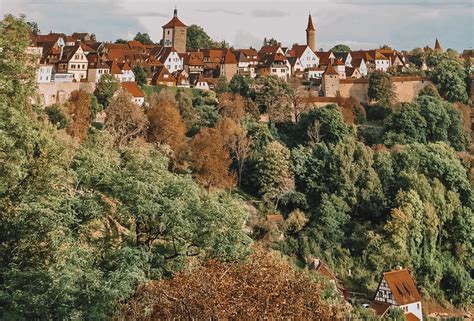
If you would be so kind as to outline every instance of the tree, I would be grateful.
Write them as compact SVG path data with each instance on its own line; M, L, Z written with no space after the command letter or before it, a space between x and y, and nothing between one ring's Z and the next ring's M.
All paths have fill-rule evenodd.
M215 90L217 94L220 94L225 93L229 91L229 83L226 76L220 76Z
M176 96L176 102L180 112L181 116L186 124L188 130L195 126L199 119L198 113L197 112L193 105L192 99L188 93L188 92L181 89L178 89Z
M311 108L310 104L308 102L308 94L302 87L301 82L298 78L294 77L289 80L289 85L290 89L289 94L289 100L291 104L293 122L297 122L298 121L300 114L306 111Z
M232 119L238 123L244 117L245 113L245 107L244 102L241 96L237 94L224 93L218 96L219 103L218 106L219 112L223 117L227 117Z
M275 39L273 38L269 38L271 39L264 38L263 42L263 46L278 46L279 42Z
M224 142L223 138L217 130L212 128L203 128L193 139L190 144L190 148L192 155L195 179L210 191L211 187L224 189L232 187L234 183L234 176L228 171L231 164L230 154L224 145Z
M421 48L414 48L410 53L409 58L409 62L413 64L419 69L423 66L423 64L426 60L426 52Z
M313 109L300 115L298 122L295 127L295 133L291 145L297 145L303 142L314 143L325 142L335 144L344 139L350 132L348 125L344 121L340 109L337 105L329 105L322 107ZM317 136L313 135L317 134L318 139L317 141L312 140ZM317 133L315 133L314 131L316 123L317 129Z
M396 144L407 144L417 142L426 142L426 131L427 123L424 117L421 115L419 106L415 103L410 103L408 104L403 104L386 119L385 126L384 143L389 146L393 146Z
M116 39L115 44L127 44L128 42L127 40L120 38L118 39Z
M193 49L203 49L218 48L219 46L217 42L213 41L210 37L204 30L201 26L193 24L187 28L187 33L186 46L188 50Z
M184 144L186 127L180 115L176 105L166 101L159 102L155 97L151 97L151 102L146 112L149 124L148 131L148 139L150 142L169 145L175 154L175 157L180 151ZM157 95L156 93L152 95Z
M393 48L387 44L383 44L385 45L380 46L380 49L385 50L393 50Z
M68 125L66 116L63 111L60 105L56 104L54 104L49 106L45 107L45 112L48 117L48 120L59 129L63 129L67 128Z
M145 45L153 45L154 43L151 39L148 33L144 33L138 32L134 38L135 41L138 41Z
M254 96L253 85L254 81L253 78L247 77L241 75L235 74L230 81L229 86L230 91L231 91L235 94L239 94L243 97L248 98L253 98Z
M110 74L105 74L101 76L94 92L94 94L97 98L99 103L105 108L108 106L113 97L115 93L120 87L120 82L116 79L114 75Z
M430 76L433 82L437 87L440 94L450 102L467 102L468 98L466 82L467 74L462 62L457 56L453 56L448 53L433 53L428 58L428 62L431 67Z
M132 102L132 98L130 94L121 90L114 99L110 103L110 104L105 111L107 116L106 116L104 124L105 128L112 134L116 145L119 148L123 146L128 142L144 134L148 127L148 120L141 107Z
M146 85L147 83L147 73L143 67L138 65L133 69L133 72L135 75L137 83L140 86Z
M220 134L224 141L225 146L227 147L230 153L232 159L236 162L238 181L238 186L240 187L242 179L242 174L245 163L251 154L253 143L252 139L248 135L248 131L238 125L235 121L230 118L225 117L219 121L220 122L216 125L216 129Z
M396 98L396 93L390 75L382 71L376 71L371 74L369 78L369 82L368 97L372 100L378 103L383 105L390 106L395 102Z
M275 253L268 253L258 248L247 263L225 263L217 261L210 261L200 269L185 273L178 273L171 281L157 281L139 288L133 300L123 309L129 319L142 319L148 317L155 319L183 318L202 319L257 319L263 315L271 319L303 319L324 320L333 318L342 319L346 313L341 304L328 304L323 299L323 290L332 291L331 286L315 280L315 276L296 269L279 255ZM150 311L146 316L143 311Z
M32 55L24 54L30 42L28 34L29 28L23 19L17 19L11 15L6 15L4 19L0 22L0 48L4 48L0 52L0 93L6 104L15 105L21 108L29 108L30 105L25 103L35 92L35 75L36 71L35 67L37 58Z
M351 48L348 46L344 44L339 44L335 46L329 51L336 52L342 52L346 53L351 51Z
M77 90L72 92L70 97L65 107L66 113L68 119L68 123L67 132L73 137L77 139L81 142L85 139L92 120L91 101L91 95L83 90Z
M290 87L287 82L275 76L266 76L258 78L256 82L256 86L255 90L256 94L256 102L261 112L268 114L270 121L274 121L276 122L289 120L291 117L291 110L289 104Z
M293 192L295 187L295 182L293 173L291 169L290 158L290 154L289 150L278 142L271 142L257 158L256 173L259 189L259 193L265 201L272 203L276 208L281 198L286 194Z
M36 35L40 34L40 32L41 32L37 23L33 21L29 22L27 22L27 24L33 34Z

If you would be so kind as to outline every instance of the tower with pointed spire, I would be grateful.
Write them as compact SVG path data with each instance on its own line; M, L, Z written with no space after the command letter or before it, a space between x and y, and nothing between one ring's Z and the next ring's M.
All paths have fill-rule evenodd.
M316 51L315 35L316 31L313 24L311 14L309 14L308 20L308 24L306 30L306 35L307 45L314 51Z
M175 6L173 17L167 24L163 25L163 41L162 45L165 47L174 47L178 53L182 53L186 52L186 47L187 27L178 17L178 12Z
M443 52L443 50L438 39L439 38L436 38L434 50L437 52Z

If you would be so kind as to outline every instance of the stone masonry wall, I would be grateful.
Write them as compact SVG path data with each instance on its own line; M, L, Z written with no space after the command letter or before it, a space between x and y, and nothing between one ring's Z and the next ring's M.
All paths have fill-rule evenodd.
M69 83L44 83L38 84L38 95L39 101L35 102L39 104L44 107L56 103L65 103L70 96L73 91L81 89L89 93L93 93L95 89L95 83L83 82L73 82Z

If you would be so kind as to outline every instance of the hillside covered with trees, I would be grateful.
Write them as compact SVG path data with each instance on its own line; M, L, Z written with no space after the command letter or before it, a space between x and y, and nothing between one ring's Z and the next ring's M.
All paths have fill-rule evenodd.
M469 308L474 298L473 265L474 226L469 111L466 89L459 82L465 72L449 53L430 56L433 83L411 103L397 103L388 75L376 73L370 78L370 104L363 106L353 99L338 98L338 104L312 109L293 85L272 77L221 79L216 92L179 89L145 88L148 94L145 108L132 103L129 94L123 92L114 77L102 76L93 95L76 90L65 105L36 106L35 64L26 51L29 41L27 23L8 15L0 23L0 259L0 319L103 319L113 317L136 319L194 318L198 319L225 318L253 319L264 314L270 318L341 319L352 314L354 319L371 319L370 312L346 305L324 278L308 270L307 264L317 257L327 263L350 291L372 296L383 272L400 265L411 269L424 298ZM266 215L282 214L283 221L271 222ZM104 123L94 121L105 111ZM444 68L451 61L456 67Z

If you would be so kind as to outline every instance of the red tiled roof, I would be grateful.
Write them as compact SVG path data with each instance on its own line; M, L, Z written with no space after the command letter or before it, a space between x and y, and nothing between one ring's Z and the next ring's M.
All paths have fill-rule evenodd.
M204 64L203 61L204 56L203 52L190 52L188 56L188 65L197 66L201 66Z
M163 66L159 66L155 68L155 71L152 80L152 84L156 84L156 83L161 81L164 82L172 82L176 83L176 79L174 77L164 65ZM167 79L163 76L168 75Z
M341 60L336 60L333 65L338 66L342 66L346 64Z
M417 289L412 277L407 269L403 269L382 273L392 293L394 298L398 305L404 305L416 302L421 301L421 297Z
M412 313L411 312L405 315L406 321L420 321L420 319Z
M328 52L316 52L316 54L319 58L320 65L329 65L331 60L330 59L330 58L332 54L329 50Z
M230 49L226 49L224 55L223 54L223 59L222 63L225 64L237 64L237 61L235 56Z
M138 86L135 82L122 82L121 84L123 89L129 92L133 97L137 98L141 98L145 97L144 93L143 92Z
M332 65L333 64L329 64L324 73L324 75L339 75Z
M291 50L292 51L294 51L294 53L299 59L302 56L308 46L306 45L300 45L294 44Z
M166 28L183 27L187 27L184 23L180 21L178 17L175 15L168 23L162 26L162 28Z
M385 314L391 306L391 304L389 303L375 301L371 301L369 305L375 312L377 316L381 317L385 315Z

